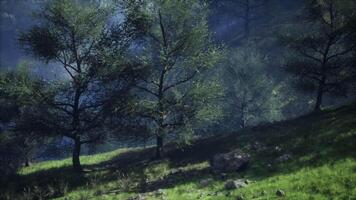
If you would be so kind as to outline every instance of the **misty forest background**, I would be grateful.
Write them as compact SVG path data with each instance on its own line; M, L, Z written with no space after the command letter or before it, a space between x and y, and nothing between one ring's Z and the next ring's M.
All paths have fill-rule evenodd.
M14 173L20 166L43 160L52 160L70 156L75 170L82 170L79 156L104 152L124 147L144 147L155 146L156 152L152 157L164 157L164 144L173 143L179 146L190 145L193 140L206 136L228 134L247 127L295 118L307 113L316 112L331 106L340 106L355 99L356 89L356 2L349 0L214 0L207 1L191 0L169 0L77 1L65 0L43 1L19 1L1 0L0 85L0 139L1 173Z

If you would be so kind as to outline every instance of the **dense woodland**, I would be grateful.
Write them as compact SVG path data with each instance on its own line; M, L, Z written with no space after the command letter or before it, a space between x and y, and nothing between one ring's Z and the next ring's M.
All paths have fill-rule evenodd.
M0 172L9 176L16 174L19 169L38 161L70 156L74 171L79 174L84 170L80 160L81 155L106 151L106 146L119 143L125 146L155 147L149 156L153 160L165 159L167 144L181 148L194 145L197 140L213 136L226 135L252 127L288 120L310 113L317 114L326 109L352 102L356 94L356 2L352 0L208 0L134 0L104 1L54 0L40 3L32 17L33 25L17 33L16 43L28 59L19 60L17 66L0 66ZM11 2L5 1L2 12L11 7ZM30 2L24 1L17 6L25 6ZM47 73L37 73L42 70Z

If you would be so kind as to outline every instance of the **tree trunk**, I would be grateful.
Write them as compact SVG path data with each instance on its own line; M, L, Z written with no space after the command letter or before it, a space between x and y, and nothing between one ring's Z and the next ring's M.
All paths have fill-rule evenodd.
M244 20L244 39L248 39L250 34L250 4L249 0L247 0L246 3L245 13Z
M245 19L244 26L244 39L249 39L250 33L250 19L246 18L248 19Z
M314 111L317 112L319 112L321 109L321 105L323 102L324 89L325 79L325 75L319 83L318 91L317 93L315 105Z
M321 107L323 98L324 85L324 81L321 81L319 84L318 90L317 93L317 97L316 97L317 99L315 105L314 111L317 112L321 111Z
M73 167L75 171L82 171L82 167L80 163L80 158L81 146L80 139L75 139L74 142L73 150L72 161Z
M246 106L244 102L246 101L242 100L245 101L241 104L240 115L240 128L243 128L241 129L245 128L246 124L245 117L245 108ZM242 98L245 99L245 96Z
M161 136L157 136L156 141L156 158L158 159L162 158L163 141L163 137Z
M244 118L242 118L240 122L240 128L243 129L246 127Z
M31 166L31 162L29 157L27 155L25 158L25 167L27 167Z

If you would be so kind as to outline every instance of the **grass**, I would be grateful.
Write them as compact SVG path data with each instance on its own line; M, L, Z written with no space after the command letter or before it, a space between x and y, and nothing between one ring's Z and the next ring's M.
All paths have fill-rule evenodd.
M37 172L45 170L54 169L58 168L57 169L69 167L72 165L71 157L66 159L61 160L49 161L41 162L31 166L20 169L19 174L22 175L26 175ZM80 160L83 165L86 166L90 165L99 164L103 162L109 161L114 158L119 154L128 150L124 149L119 149L114 151L110 152L93 155L81 156Z
M207 138L196 141L190 146L180 149L168 145L165 159L158 161L150 160L154 149L126 149L90 156L81 156L81 162L89 172L81 174L73 172L70 167L71 159L37 163L30 167L21 169L17 177L9 177L0 191L4 199L85 199L124 200L141 194L149 200L165 199L172 200L186 200L199 199L208 200L271 199L320 200L339 199L352 200L356 199L356 104L334 109L330 109L318 114L312 114L288 121L254 127L226 135ZM252 163L245 172L227 174L228 179L247 179L252 181L247 187L231 191L224 189L225 180L218 175L210 173L208 161L211 156L217 153L226 152L238 148L252 155ZM293 159L281 163L275 162L276 158L284 154L291 154ZM208 178L213 179L212 184L202 188L198 182ZM251 145L257 142L265 147L257 151ZM276 195L276 190L282 190L287 194L283 198Z

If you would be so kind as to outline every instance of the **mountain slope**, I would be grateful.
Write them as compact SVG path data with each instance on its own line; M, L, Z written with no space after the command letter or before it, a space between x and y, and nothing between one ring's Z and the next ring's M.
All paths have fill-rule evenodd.
M63 199L88 199L166 199L171 200L209 199L213 200L260 199L356 199L356 103L336 109L327 110L321 113L303 116L293 120L249 128L235 133L198 140L191 145L182 149L178 149L171 145L166 146L166 159L159 161L150 161L154 148L121 150L93 156L83 156L82 161L86 166L87 172L83 174L77 174L71 171L69 160L43 162L21 170L18 177L7 180L6 186L1 189L5 199L19 199L24 196L32 198L39 197L46 199L54 198ZM238 148L252 155L251 165L243 172L226 174L227 179L244 179L250 181L247 187L234 190L226 190L224 186L226 179L222 179L220 174L212 174L209 169L208 160L216 153L227 152ZM199 183L203 180L211 180L204 187ZM277 190L286 194L280 197L276 194Z

